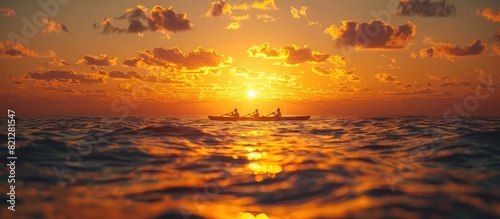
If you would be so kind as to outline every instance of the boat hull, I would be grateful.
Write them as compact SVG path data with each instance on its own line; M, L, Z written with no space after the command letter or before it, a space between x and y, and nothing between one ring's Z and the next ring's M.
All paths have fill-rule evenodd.
M211 116L208 116L209 120L220 121L294 121L307 120L311 117L309 116L289 116L281 117L280 119L273 117L241 117L237 118L231 117Z

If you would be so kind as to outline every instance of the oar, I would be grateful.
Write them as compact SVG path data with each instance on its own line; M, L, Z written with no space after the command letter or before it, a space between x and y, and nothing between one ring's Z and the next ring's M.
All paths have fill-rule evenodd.
M228 115L232 113L233 112L229 112L229 113L224 114L220 116L220 117Z
M273 113L271 113L263 117L267 117L275 113L274 111Z
M254 113L253 112L248 114L247 114L241 117L245 117L250 115Z

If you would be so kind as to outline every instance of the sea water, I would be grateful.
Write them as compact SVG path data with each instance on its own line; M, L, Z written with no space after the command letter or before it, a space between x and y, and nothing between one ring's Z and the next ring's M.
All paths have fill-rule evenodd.
M500 117L447 118L422 116L400 117L313 116L309 121L255 122L225 122L211 121L204 117L129 117L125 118L93 117L17 117L16 132L16 213L9 211L5 200L1 200L1 218L82 218L239 218L292 218L297 219L352 218L500 218ZM0 185L4 194L8 192L7 180L5 176ZM2 175L7 175L9 169L2 164ZM7 150L1 150L1 158L7 157ZM7 140L7 132L2 131L0 137Z

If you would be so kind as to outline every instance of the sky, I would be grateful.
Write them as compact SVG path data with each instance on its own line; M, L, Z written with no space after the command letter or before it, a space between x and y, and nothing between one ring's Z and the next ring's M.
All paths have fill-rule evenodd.
M223 114L235 108L250 112L258 108L263 115L280 107L284 114L331 115L436 115L441 116L500 115L500 70L500 0L460 0L450 1L406 0L316 0L312 1L286 0L223 0L120 1L116 0L98 1L52 0L28 1L0 0L0 103L2 108L12 108L22 115L190 115Z

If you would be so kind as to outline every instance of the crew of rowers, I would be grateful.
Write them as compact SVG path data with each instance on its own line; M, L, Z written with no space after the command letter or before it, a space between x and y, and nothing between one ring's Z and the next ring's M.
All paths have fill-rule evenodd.
M263 117L268 117L272 115L276 118L281 118L281 113L279 108L278 107L276 111L269 114ZM260 118L259 112L257 108L255 111L251 113L244 116L242 117L251 117ZM227 114L225 115L236 117L234 118L238 118L240 117L238 111L236 107L233 112Z

